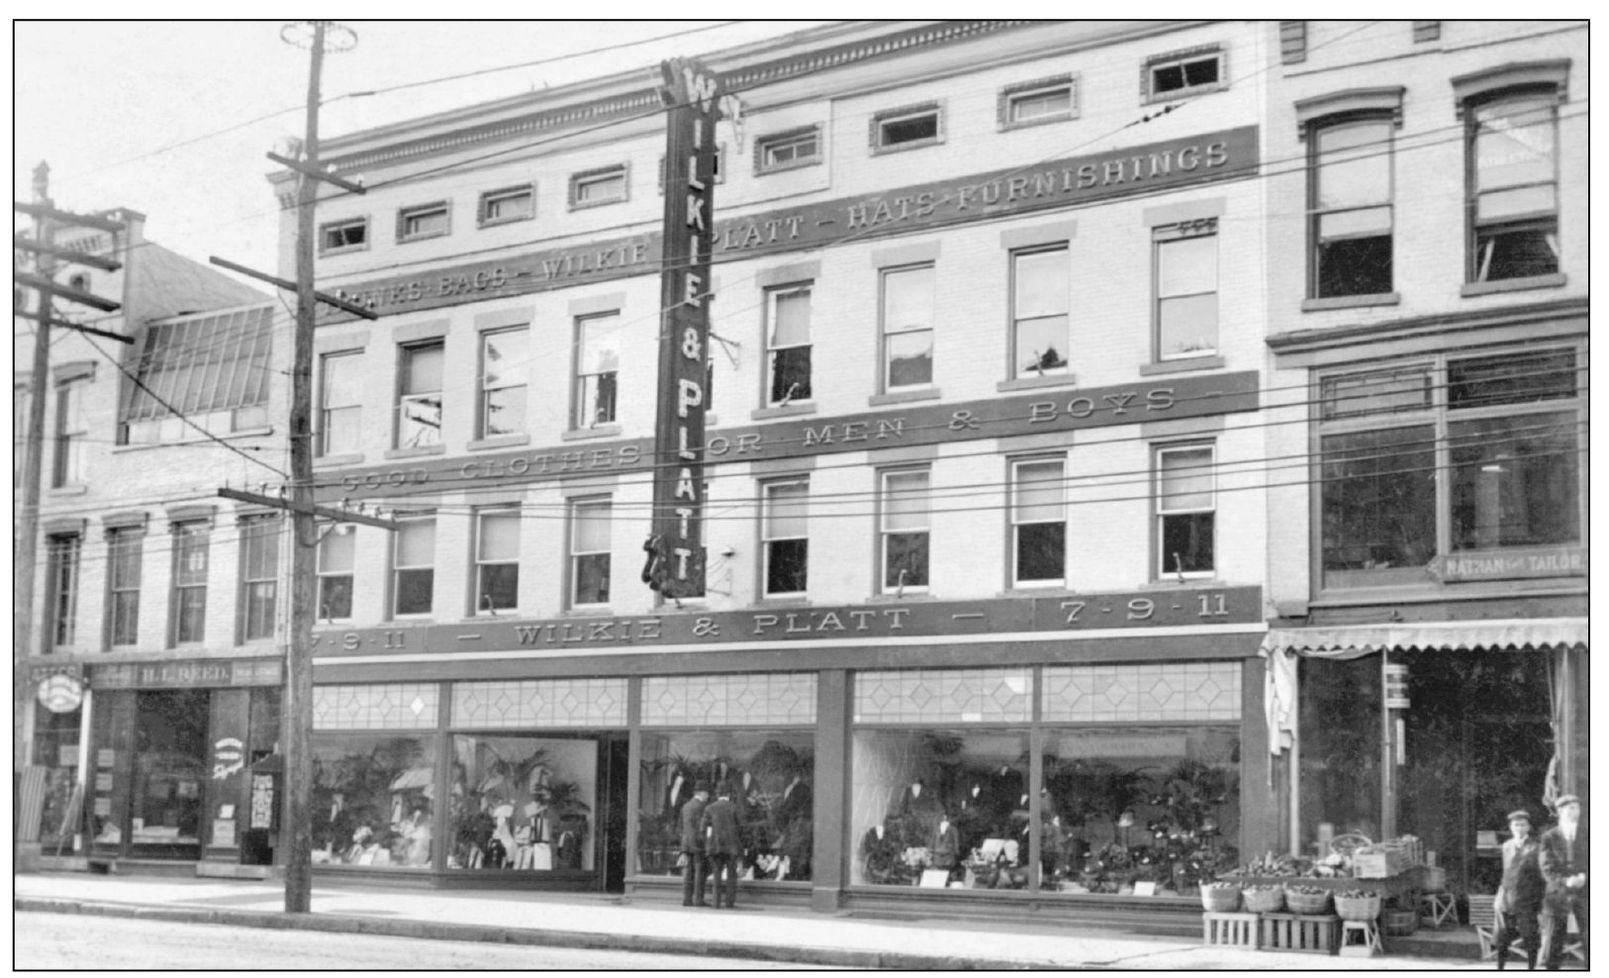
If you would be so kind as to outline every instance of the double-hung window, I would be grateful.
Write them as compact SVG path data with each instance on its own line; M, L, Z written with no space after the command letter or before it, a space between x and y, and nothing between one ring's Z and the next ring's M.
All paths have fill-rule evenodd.
M324 533L318 548L316 565L318 582L317 592L318 616L323 621L347 620L352 616L352 606L356 527L352 524L337 524Z
M178 645L195 644L205 641L207 583L209 564L210 526L206 520L175 523L173 527L173 563L172 592L173 644Z
M1077 113L1075 82L1070 74L1016 84L1002 89L998 102L998 123L1002 130L1072 119Z
M480 510L476 515L475 588L475 614L514 610L518 604L520 511L516 506Z
M1214 571L1215 501L1214 447L1209 444L1159 448L1156 452L1156 499L1158 558L1154 568L1157 576L1209 575Z
M482 333L480 354L481 370L480 436L484 438L523 433L526 429L529 329L525 327Z
M433 594L436 536L436 519L433 513L397 517L399 528L394 532L393 553L392 610L394 617L430 615L433 610Z
M250 517L240 522L241 572L241 638L242 642L272 638L275 632L279 573L279 552L282 520L276 515Z
M1064 481L1064 461L1060 459L1032 459L1012 462L1010 513L1013 587L1058 586L1065 582L1066 524Z
M361 351L322 355L320 359L320 386L317 439L318 455L335 456L356 453L361 450Z
M144 532L144 527L118 527L108 531L108 644L113 647L130 646L138 643L138 632Z
M762 484L761 528L763 561L763 595L767 597L799 595L806 593L808 581L808 479L795 478Z
M1013 292L1013 378L1023 378L1066 375L1069 370L1070 327L1069 322L1070 290L1070 269L1067 246L1013 253L1012 258Z
M929 553L930 529L929 470L891 470L882 474L882 491L880 536L882 589L883 593L902 593L909 590L925 591L929 583Z
M934 337L934 265L928 264L885 270L881 276L881 303L883 346L883 387L885 391L928 385L933 383Z
M50 534L46 539L47 563L47 633L50 647L71 646L76 640L76 617L81 557L81 537L78 533Z
M1219 273L1217 223L1216 218L1205 218L1157 228L1153 232L1156 289L1154 319L1156 352L1159 360L1183 359L1214 355L1219 347Z
M1555 274L1560 268L1557 139L1557 94L1550 90L1506 93L1470 106L1467 111L1469 167L1468 210L1471 242L1469 280L1476 283Z
M433 446L442 444L444 342L438 341L402 347L400 351L399 392L396 446L402 448Z
M607 605L610 599L612 502L607 499L576 499L571 504L570 568L571 576L571 606L576 607Z
M811 340L810 333L812 284L803 283L770 290L766 294L766 306L770 379L768 401L771 406L779 406L811 398Z
M572 429L581 430L613 423L616 419L618 388L618 375L621 357L621 329L618 312L580 318L576 322L576 374Z
M1393 291L1393 119L1364 117L1314 126L1310 134L1309 227L1310 252L1309 295L1315 299L1386 294Z
M54 463L51 486L58 487L81 484L84 480L84 452L87 441L88 427L84 406L84 396L89 382L84 378L78 378L58 385L56 402Z

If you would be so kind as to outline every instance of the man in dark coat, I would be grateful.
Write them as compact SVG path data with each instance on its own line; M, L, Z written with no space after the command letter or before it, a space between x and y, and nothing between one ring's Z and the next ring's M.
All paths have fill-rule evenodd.
M1517 810L1507 815L1512 837L1502 845L1503 875L1494 903L1498 918L1495 940L1498 970L1505 968L1508 949L1517 936L1525 952L1528 969L1534 970L1539 946L1538 916L1541 911L1545 886L1539 863L1540 845L1532 835L1529 814L1523 810Z
M1555 801L1558 823L1543 834L1540 844L1539 863L1546 887L1544 896L1542 921L1543 935L1542 954L1547 970L1558 970L1562 962L1569 918L1573 915L1577 923L1583 956L1590 969L1588 895L1589 842L1587 826L1581 820L1581 806L1578 796L1565 794Z
M702 821L706 853L714 872L715 908L733 908L735 904L737 862L742 850L736 807L731 798L731 787L723 784L717 788L717 798L704 809Z
M699 783L695 788L692 799L683 805L680 815L681 821L680 847L683 858L683 906L709 906L705 900L706 860L706 848L703 830L703 818L709 796L708 787Z

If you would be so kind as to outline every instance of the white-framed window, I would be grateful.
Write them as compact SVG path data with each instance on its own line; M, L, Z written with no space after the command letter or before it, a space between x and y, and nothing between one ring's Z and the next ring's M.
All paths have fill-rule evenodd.
M880 540L882 589L885 593L922 592L927 590L929 583L930 517L930 472L924 468L881 472Z
M576 319L576 357L575 398L571 423L572 429L582 430L614 423L616 419L618 395L618 376L621 358L621 327L618 311Z
M942 108L936 101L876 112L870 122L870 146L873 154L911 149L943 143L944 138Z
M1470 282L1488 282L1555 274L1560 269L1557 137L1557 91L1553 87L1500 93L1466 107L1467 134Z
M399 394L396 436L396 448L407 448L440 445L442 441L444 341L434 341L400 347Z
M138 644L138 630L143 551L144 527L116 527L107 533L108 554L107 642L112 648Z
M324 533L318 546L316 566L318 581L318 618L325 621L343 621L351 618L355 559L356 526L352 524L336 524Z
M362 403L361 380L362 351L345 351L320 356L320 389L316 445L319 456L330 456L358 453L361 449L361 425Z
M481 334L479 436L483 438L526 432L529 343L530 329L522 327L485 332Z
M1316 124L1310 129L1310 226L1310 297L1317 298L1386 294L1393 289L1393 118L1387 117L1352 117Z
M474 614L492 614L515 609L518 604L519 560L519 540L521 528L521 515L519 507L498 507L479 510L476 515Z
M1219 47L1211 46L1160 55L1147 59L1142 70L1142 96L1145 101L1161 101L1220 90L1228 86L1227 61L1225 52Z
M425 616L432 613L437 520L434 513L396 516L399 527L393 534L392 617Z
M240 625L240 638L242 642L273 638L275 632L278 592L280 539L283 523L278 514L248 517L240 521L241 591L239 607Z
M446 201L437 201L432 203L404 208L398 211L397 220L397 239L399 243L418 240L445 235L450 232L450 204Z
M480 196L477 209L477 223L483 227L530 219L535 216L535 191L532 183L484 192Z
M1156 291L1154 316L1156 357L1160 360L1181 359L1213 355L1219 350L1219 272L1217 219L1207 218L1156 228L1153 232Z
M613 166L575 173L571 176L569 186L569 205L571 210L625 201L628 197L628 171L625 164L618 164Z
M997 118L1000 129L1009 129L1062 121L1076 118L1078 110L1076 84L1071 75L1063 75L1010 85L1002 89L998 97Z
M1066 375L1069 371L1070 331L1070 268L1068 247L1063 245L1012 253L1013 378Z
M811 371L812 349L810 327L813 283L799 283L767 290L766 297L767 342L769 363L768 405L779 406L812 398Z
M801 595L808 590L808 479L795 477L762 484L761 538L763 557L763 596L770 597Z
M1158 577L1210 576L1215 570L1215 526L1216 502L1215 447L1209 444L1161 447L1155 450L1157 539L1158 551L1154 574Z
M933 382L934 334L934 265L925 264L885 270L881 273L881 311L883 342L883 369L882 386L885 391L929 385Z
M756 174L766 174L821 163L822 157L821 126L811 125L760 136L755 141L755 152L754 165Z
M81 535L76 533L50 534L46 539L47 575L47 633L51 647L71 646L76 640L76 617L81 558Z
M352 251L366 250L368 243L368 217L355 217L326 223L320 226L319 241L320 255L329 255Z
M1064 473L1065 461L1059 458L1045 459L1014 460L1011 464L1011 494L1010 507L1012 564L1011 581L1013 587L1060 586L1065 582L1066 526Z
M57 487L82 484L85 478L84 459L89 427L84 405L84 396L88 383L87 378L76 378L58 385L56 393L56 405L53 467L51 485Z
M205 520L174 523L173 528L172 624L174 645L199 644L205 640L205 634L210 535L210 524Z
M606 498L573 499L570 510L571 525L570 539L571 607L579 607L607 605L610 599L612 502Z

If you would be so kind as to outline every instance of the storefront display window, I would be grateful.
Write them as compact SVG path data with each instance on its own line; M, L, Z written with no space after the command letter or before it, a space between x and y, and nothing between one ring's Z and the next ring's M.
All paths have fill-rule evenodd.
M75 835L80 832L79 822L72 817L75 809L72 803L77 780L82 707L63 713L54 712L37 706L34 739L34 764L46 770L39 839L43 852L74 852Z
M448 805L449 826L447 868L453 870L594 871L594 820L597 809L597 744L592 740L461 734L453 737L452 787Z
M1299 686L1300 802L1299 837L1304 853L1326 855L1329 841L1340 834L1359 834L1378 841L1381 837L1382 678L1379 654L1349 660L1309 659L1300 660Z
M814 731L808 730L707 729L643 734L637 838L638 872L647 875L679 875L681 810L701 782L711 787L711 799L724 784L737 808L743 851L736 870L740 880L810 880L813 840Z
M434 736L411 736L382 733L315 732L313 739L312 835L314 864L426 869L431 865L433 840L432 813L437 750Z
M203 690L178 690L170 691L141 691L137 696L136 743L133 791L130 808L130 841L135 845L194 848L198 857L204 792L209 773L206 765L209 694Z

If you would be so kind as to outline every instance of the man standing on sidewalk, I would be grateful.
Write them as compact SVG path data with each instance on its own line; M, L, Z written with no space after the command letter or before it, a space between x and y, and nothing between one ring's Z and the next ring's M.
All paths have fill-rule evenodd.
M683 906L708 906L705 897L706 864L705 855L706 848L703 827L703 818L709 796L708 786L700 783L695 786L693 797L682 806L680 847L683 864Z
M1562 962L1569 918L1573 915L1577 923L1583 956L1590 968L1588 921L1588 878L1589 844L1587 828L1580 820L1581 808L1577 795L1565 794L1555 801L1558 823L1542 835L1540 847L1540 867L1547 886L1543 906L1543 956L1547 970L1558 970Z
M1535 969L1539 940L1538 919L1542 904L1544 884L1539 865L1539 845L1532 836L1529 815L1525 810L1516 810L1507 816L1513 837L1502 845L1503 875L1494 903L1499 916L1495 939L1498 970L1504 969L1510 944L1518 937L1526 955L1528 969Z
M723 782L717 789L717 799L708 805L703 814L703 821L706 850L714 870L715 908L721 908L723 904L729 909L735 907L737 861L741 853L741 842L739 834L736 807L732 801L730 786Z

